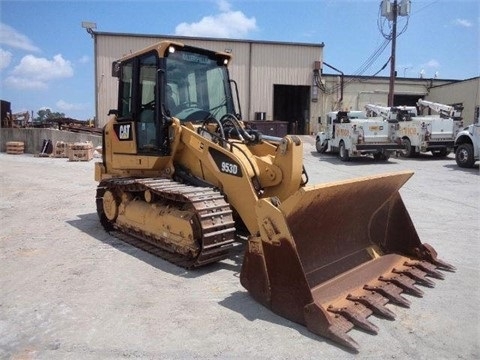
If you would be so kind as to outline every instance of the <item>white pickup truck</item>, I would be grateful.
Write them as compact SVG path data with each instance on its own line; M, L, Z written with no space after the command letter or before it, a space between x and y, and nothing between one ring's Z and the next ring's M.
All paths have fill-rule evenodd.
M338 153L342 161L348 161L351 157L358 156L373 155L375 160L388 160L391 154L396 151L403 150L404 146L401 140L396 134L398 123L396 120L389 122L380 117L372 118L367 118L365 111L337 111L328 113L325 131L318 132L316 136L316 148L319 153L329 152Z

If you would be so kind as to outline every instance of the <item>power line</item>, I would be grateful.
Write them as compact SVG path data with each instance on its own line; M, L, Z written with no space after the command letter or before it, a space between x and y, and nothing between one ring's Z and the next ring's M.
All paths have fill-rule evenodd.
M407 18L400 31L395 31L395 36L391 28L389 19L382 14L382 3L380 3L378 14L377 25L384 39L384 40L364 62L360 66L353 74L355 76L362 76L377 60L379 58L390 43L397 38L407 30L410 15L409 12L400 16ZM331 89L327 89L323 86L319 88L325 92L332 93L338 90L341 85L335 85ZM381 69L374 73L371 77L378 75L388 64L392 62L392 56L390 56L386 63L382 67ZM423 7L416 12L417 13L439 1L438 0ZM343 87L347 85L352 82L357 80L352 78L343 83ZM387 24L388 26L388 31L385 30Z
M365 74L367 70L371 68L391 42L391 40L385 39L373 52L360 66L357 70L352 73L353 76L361 76ZM335 85L328 89L323 86L323 85L318 87L325 93L332 93L337 91L341 86L340 84ZM349 78L351 79L345 81L343 84L344 87L353 82L358 81L358 80L354 78ZM385 68L389 62L390 58L384 66L378 71L373 75L370 76L375 76Z
M384 70L389 63L390 63L390 57L384 65L383 65L381 69L376 72L376 73L371 76L371 77L375 77L379 73Z
M380 45L370 56L354 73L354 75L363 75L375 62L382 54L389 44L391 40L387 39L385 39Z
M424 10L429 7L439 2L440 2L440 0L436 0L432 2L427 4L424 6L420 8L414 12L411 12L413 13L409 16L413 16Z

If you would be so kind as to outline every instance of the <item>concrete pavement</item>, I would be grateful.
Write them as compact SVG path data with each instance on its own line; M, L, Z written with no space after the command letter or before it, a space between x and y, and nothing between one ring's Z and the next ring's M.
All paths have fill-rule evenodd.
M451 155L446 159L436 159L426 155L416 159L393 158L383 164L362 157L343 164L335 155L317 155L311 138L307 138L304 147L304 162L311 184L410 169L416 173L401 189L401 194L422 241L433 245L441 258L457 267L457 273L446 273L445 280L435 280L435 289L423 288L425 295L420 299L405 295L412 303L410 309L387 305L398 316L394 322L372 316L368 319L381 329L376 337L355 329L349 333L362 347L357 356L309 332L306 328L279 317L254 301L240 283L241 254L235 254L228 260L194 271L186 271L124 243L104 232L97 219L94 200L96 183L93 179L94 162L70 162L65 159L0 154L0 359L118 359L125 358L148 359L311 359L315 358L370 359L471 359L480 357L479 286L480 196L479 169L459 169Z

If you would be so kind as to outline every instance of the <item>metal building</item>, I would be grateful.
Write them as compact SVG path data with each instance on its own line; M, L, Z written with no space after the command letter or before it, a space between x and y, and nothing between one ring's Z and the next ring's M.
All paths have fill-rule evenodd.
M428 100L450 105L458 104L463 106L464 108L462 115L463 117L464 125L470 125L478 115L480 112L480 76L448 84L438 84L429 89L429 93Z
M311 119L317 119L323 111L317 97L312 93L313 71L314 65L322 62L324 44L307 44L204 38L196 38L172 36L140 35L97 32L91 31L94 41L95 73L96 115L98 126L103 126L107 121L108 111L116 106L117 79L111 76L112 62L128 54L165 39L177 41L189 45L217 51L232 52L233 61L229 68L231 78L237 82L243 118L245 120L269 120L286 121L289 125L289 132L293 133L306 134L316 130L310 128Z
M322 69L324 50L324 43L297 43L174 36L128 34L99 32L88 29L94 40L96 112L97 126L102 126L107 122L109 110L117 107L117 78L111 76L112 62L126 55L166 39L212 50L232 53L233 61L229 67L231 78L237 82L243 120L274 120L288 124L288 134L314 134L322 128L322 118L330 111L342 109L362 110L366 103L387 104L389 84L389 77L377 77L323 74ZM417 100L421 98L450 105L461 103L464 107L464 121L466 125L473 121L474 113L480 102L479 85L479 77L462 81L452 80L398 77L395 82L394 105L415 105Z
M400 105L415 106L419 98L447 105L462 105L464 109L462 114L465 126L471 124L480 104L480 77L464 80L456 80L397 77L395 81L394 105ZM349 110L364 110L364 106L369 103L386 106L388 102L389 82L389 77L377 77L342 75L322 75L322 94L320 98L323 103L322 107L327 112L340 109Z

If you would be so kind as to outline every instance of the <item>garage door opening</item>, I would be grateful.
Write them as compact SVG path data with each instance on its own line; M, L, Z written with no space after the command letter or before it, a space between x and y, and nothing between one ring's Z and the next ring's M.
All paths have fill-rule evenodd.
M277 85L274 84L273 119L279 121L284 121L288 122L288 134L310 134L309 123L310 86Z
M394 97L394 106L416 106L416 104L419 99L424 97L424 95L408 95L398 94L400 95L395 94Z

